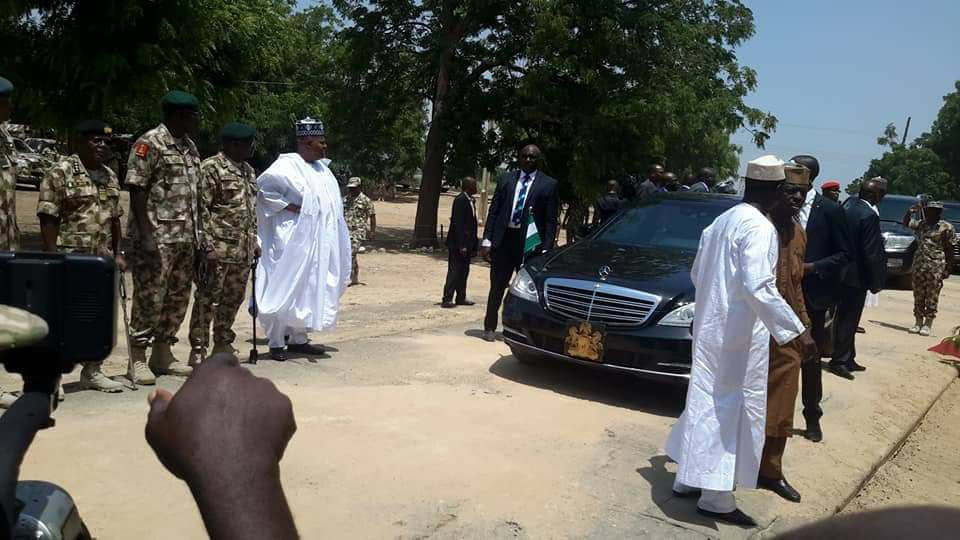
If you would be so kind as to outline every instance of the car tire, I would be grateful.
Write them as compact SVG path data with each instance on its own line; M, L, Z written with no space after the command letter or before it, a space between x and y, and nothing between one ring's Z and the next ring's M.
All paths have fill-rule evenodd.
M540 363L541 357L535 355L515 348L511 348L511 352L518 363L526 365L535 365Z

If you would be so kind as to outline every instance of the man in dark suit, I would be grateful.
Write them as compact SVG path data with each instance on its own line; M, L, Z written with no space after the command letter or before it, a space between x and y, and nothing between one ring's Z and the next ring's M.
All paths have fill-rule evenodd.
M542 242L532 253L541 253L554 247L558 226L559 197L557 181L539 170L542 160L541 150L535 145L527 145L520 151L519 160L520 170L499 176L485 225L481 252L491 265L491 282L484 325L483 338L488 341L494 340L503 297L513 275L523 263L528 220L531 214Z
M466 298L466 289L472 255L476 253L478 241L477 234L477 219L475 205L473 197L477 192L477 184L474 177L466 177L462 182L462 191L454 200L446 244L448 248L448 270L441 303L443 308L452 308L458 305L465 306L471 306L476 304ZM457 298L454 304L454 294Z
M623 206L624 202L620 195L620 190L619 183L615 180L608 180L608 191L594 204L593 224L597 226L601 225L617 214Z
M806 306L811 322L811 331L821 350L829 346L832 350L832 335L825 327L828 312L834 312L840 298L839 284L841 271L850 260L850 245L844 212L837 202L811 189L805 207L800 211L799 219L807 234L803 287ZM801 364L803 413L806 423L805 438L818 443L823 437L820 422L823 413L820 404L822 397L822 374L821 363L818 356ZM807 155L792 157L792 161L809 169L813 180L819 174L820 168L817 158Z
M855 338L862 314L867 291L877 293L882 289L886 276L886 254L880 228L879 211L876 206L883 197L884 183L875 178L862 183L859 197L851 197L843 204L852 248L851 259L841 272L841 291L835 324L835 336L833 356L829 366L830 371L839 376L850 380L854 379L853 372L867 369L856 362Z

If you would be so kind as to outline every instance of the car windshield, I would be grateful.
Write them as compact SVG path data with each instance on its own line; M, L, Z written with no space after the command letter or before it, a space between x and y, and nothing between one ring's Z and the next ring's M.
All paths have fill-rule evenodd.
M697 251L702 231L715 220L729 206L699 201L693 201L679 199L661 201L628 209L615 221L598 233L596 240L619 245L643 247L668 248Z
M880 219L886 221L901 222L908 209L918 202L911 198L895 198L885 197L879 204Z

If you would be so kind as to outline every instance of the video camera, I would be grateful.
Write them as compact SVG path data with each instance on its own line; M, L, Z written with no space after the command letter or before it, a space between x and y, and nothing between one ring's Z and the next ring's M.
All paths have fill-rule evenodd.
M24 379L23 393L0 420L0 540L8 538L53 538L71 540L90 537L68 493L53 484L42 482L17 482L21 463L37 431L52 426L50 415L57 402L56 395L61 375L72 371L78 363L105 360L115 345L118 279L113 259L88 255L20 252L0 252L0 304L20 308L39 316L47 322L49 333L43 341L29 346L0 351L0 362L8 372L20 374Z

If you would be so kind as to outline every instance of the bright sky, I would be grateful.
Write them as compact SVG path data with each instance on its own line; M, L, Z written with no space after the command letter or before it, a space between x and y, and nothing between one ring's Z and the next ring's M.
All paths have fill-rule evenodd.
M763 153L773 153L785 160L801 152L817 156L822 166L816 185L833 178L845 184L864 173L872 159L883 153L875 141L888 123L895 123L901 136L908 116L912 116L909 140L929 130L942 103L942 97L952 91L954 82L960 78L960 36L956 24L960 19L960 0L806 0L802 3L783 0L744 0L754 12L756 35L737 52L741 63L757 70L759 82L757 92L748 99L749 105L774 113L781 122L763 152L755 148L746 132L739 132L733 140L744 148L740 166Z

